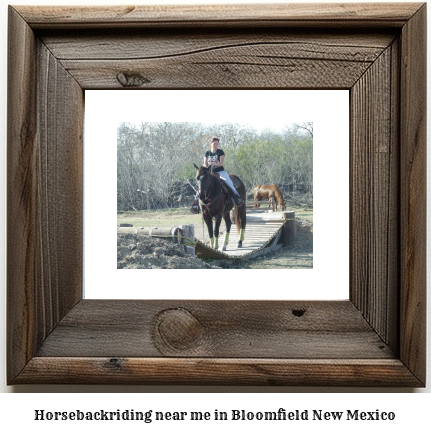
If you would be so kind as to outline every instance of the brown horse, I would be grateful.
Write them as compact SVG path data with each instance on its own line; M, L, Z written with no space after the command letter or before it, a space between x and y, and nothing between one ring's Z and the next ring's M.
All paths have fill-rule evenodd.
M278 205L281 209L281 211L284 211L286 207L284 202L283 197L277 185L274 184L270 185L257 185L254 189L254 201L261 201L259 200L274 198L276 202L276 212L278 209ZM260 207L260 204L255 204L256 208Z
M224 242L220 247L221 252L225 250L229 240L230 229L232 224L229 212L234 207L226 192L223 189L222 181L217 178L211 173L210 169L203 166L198 167L194 164L197 171L196 178L198 186L198 192L204 220L207 226L211 247L218 249L219 228L223 217L226 225L226 232ZM241 248L246 226L246 208L243 204L240 208L235 207L234 214L238 233L240 233L240 238L238 242L237 248ZM229 175L232 181L242 199L245 201L245 186L239 178L233 175ZM215 220L215 226L213 230L212 218Z

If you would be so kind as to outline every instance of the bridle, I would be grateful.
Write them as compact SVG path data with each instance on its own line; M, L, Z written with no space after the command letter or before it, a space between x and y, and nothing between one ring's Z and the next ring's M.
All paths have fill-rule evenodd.
M205 189L204 187L203 193L204 199L207 199L207 192L208 188L211 184L212 187L212 182L210 176L209 171L204 171L204 173L200 176L198 182L199 182L199 186L198 188L200 192L202 190L201 185L202 187L202 182L205 175L207 176L207 180L205 184Z
M198 181L199 183L199 190L201 190L201 186L203 178L206 174L207 179L203 193L204 199L207 200L208 198L207 192L209 187L213 188L213 180L209 171L204 172L201 176L200 176ZM211 215L211 206L219 199L222 194L221 190L212 200L206 203L202 201L199 197L199 201L201 205L201 207L205 207L209 214Z

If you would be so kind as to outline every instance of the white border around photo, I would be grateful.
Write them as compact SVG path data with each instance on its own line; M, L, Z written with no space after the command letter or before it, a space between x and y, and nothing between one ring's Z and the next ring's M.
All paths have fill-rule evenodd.
M84 157L84 249L85 299L167 299L324 300L348 299L349 284L349 92L337 90L302 91L282 90L152 90L123 92L95 90L86 91ZM275 129L282 126L311 120L314 127L313 154L314 171L313 210L313 269L246 270L242 269L221 270L224 274L203 289L200 279L211 280L217 276L209 275L208 270L185 270L181 269L157 270L116 269L116 210L117 200L116 165L117 127L122 122L199 122L209 124L232 123L249 124L256 129L269 128ZM196 155L196 159L199 164L203 155ZM216 107L208 101L218 100Z

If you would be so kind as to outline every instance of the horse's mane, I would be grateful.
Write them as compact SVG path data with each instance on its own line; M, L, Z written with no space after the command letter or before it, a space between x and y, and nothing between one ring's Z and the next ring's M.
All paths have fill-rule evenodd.
M273 188L274 194L277 200L279 206L281 207L285 207L285 205L283 197L277 185L273 185Z

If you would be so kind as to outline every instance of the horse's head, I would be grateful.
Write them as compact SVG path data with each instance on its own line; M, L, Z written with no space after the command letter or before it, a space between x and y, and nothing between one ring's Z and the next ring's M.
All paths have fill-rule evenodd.
M212 184L210 173L210 167L206 167L202 166L199 167L194 164L194 168L195 167L197 171L196 175L196 179L198 187L199 199L203 200L207 194L207 190Z

